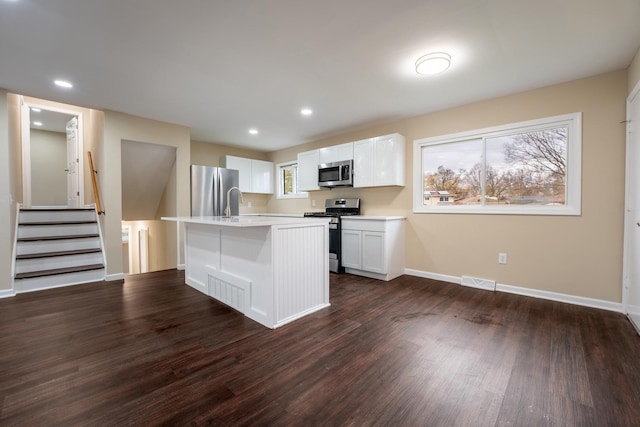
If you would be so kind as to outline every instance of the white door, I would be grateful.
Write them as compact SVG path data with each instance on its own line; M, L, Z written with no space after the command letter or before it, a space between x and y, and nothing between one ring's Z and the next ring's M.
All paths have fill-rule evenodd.
M73 208L79 208L78 166L79 159L78 152L78 121L77 117L74 117L66 123L67 151L67 185L68 207Z
M640 334L640 84L638 84L631 96L628 103L627 120L627 158L625 232L625 243L623 289L623 302L624 310Z

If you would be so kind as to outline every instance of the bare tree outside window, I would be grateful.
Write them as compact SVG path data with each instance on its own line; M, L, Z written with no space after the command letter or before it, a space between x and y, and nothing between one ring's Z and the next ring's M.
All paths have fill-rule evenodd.
M425 168L424 175L425 204L431 204L428 198L440 196L438 192L446 191L453 199L453 205L478 204L518 205L527 204L542 205L565 204L567 149L567 127L557 128L434 146L426 146L423 150ZM468 168L464 161L476 160ZM484 152L484 164L481 158Z

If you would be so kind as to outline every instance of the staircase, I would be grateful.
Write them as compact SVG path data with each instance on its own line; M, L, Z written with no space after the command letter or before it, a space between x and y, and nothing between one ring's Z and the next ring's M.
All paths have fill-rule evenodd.
M99 225L95 208L85 209L19 209L15 251L14 288L17 293L104 280L105 276L105 264Z

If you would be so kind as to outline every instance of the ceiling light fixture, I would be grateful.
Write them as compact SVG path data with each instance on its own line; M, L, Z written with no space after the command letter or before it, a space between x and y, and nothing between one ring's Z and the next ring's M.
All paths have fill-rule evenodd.
M73 86L70 82L63 80L55 80L54 82L57 86L65 88L72 88Z
M446 70L451 66L451 56L444 52L433 52L420 57L415 64L415 69L418 74L425 75L432 75L444 72Z
M258 134L258 130L256 129L249 129L249 133L253 135L257 135Z
M33 125L38 126L42 126L43 124L43 123L38 121L34 121L33 124Z
M312 115L313 111L309 108L304 108L301 110L301 114L305 116L308 116Z

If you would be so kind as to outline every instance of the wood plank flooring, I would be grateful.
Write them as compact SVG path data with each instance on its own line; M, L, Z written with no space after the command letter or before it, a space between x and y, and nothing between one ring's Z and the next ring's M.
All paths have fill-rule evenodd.
M331 276L331 307L272 331L185 285L183 272L171 270L127 277L124 283L96 283L25 294L0 301L0 426L242 425L287 426L632 426L640 425L640 338L622 314L501 293L488 292L406 275L387 283L345 274Z

